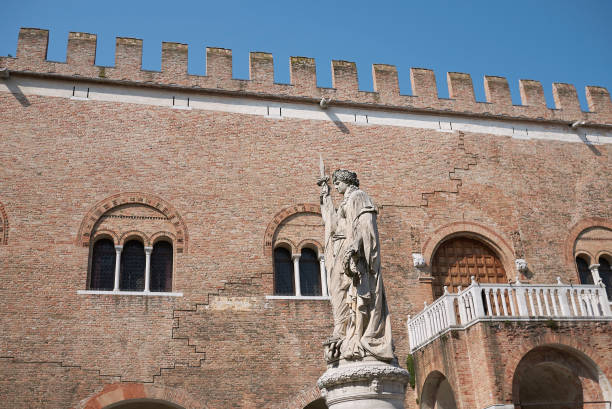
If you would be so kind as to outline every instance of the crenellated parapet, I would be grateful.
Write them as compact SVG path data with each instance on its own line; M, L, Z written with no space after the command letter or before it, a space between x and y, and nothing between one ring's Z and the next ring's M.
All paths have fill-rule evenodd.
M586 96L589 112L581 111L576 88L572 84L552 83L555 109L547 108L541 82L531 80L519 80L521 105L512 105L509 85L505 77L484 76L486 102L476 102L471 75L463 73L448 72L447 77L449 98L439 98L433 70L414 68L409 71L413 95L401 95L399 91L398 74L395 65L373 64L372 69L374 92L359 91L356 63L345 61L332 61L332 88L317 87L315 59L303 57L290 57L290 84L274 83L273 55L261 52L251 52L249 62L250 80L232 79L232 53L229 49L206 47L206 76L192 75L187 71L188 45L163 42L161 72L142 70L142 39L116 38L115 67L95 66L97 38L95 34L69 33L66 63L47 61L48 30L22 28L19 33L17 58L0 57L0 67L14 73L34 73L39 75L62 76L84 80L106 81L159 86L177 86L204 92L212 90L222 93L297 99L314 102L326 98L339 105L363 105L374 108L405 110L424 110L449 114L510 117L531 120L543 120L568 122L583 121L592 124L612 125L612 104L608 90L602 87L586 86Z

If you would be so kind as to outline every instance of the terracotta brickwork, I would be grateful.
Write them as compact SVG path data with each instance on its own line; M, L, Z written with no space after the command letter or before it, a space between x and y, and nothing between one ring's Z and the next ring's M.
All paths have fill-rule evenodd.
M585 402L594 402L606 400L602 390L610 392L609 385L594 376L599 371L609 380L612 375L612 358L609 352L612 345L610 334L611 326L609 322L601 323L588 322L576 323L561 322L555 325L542 321L532 322L479 323L465 330L450 332L414 354L416 369L418 389L412 399L419 399L425 380L430 373L438 371L444 375L453 389L458 409L483 408L498 404L516 404L520 402L517 386L520 374L519 365L527 360L544 361L566 366L581 379Z
M609 227L612 219L611 145L518 138L487 133L339 122L285 117L277 119L260 115L48 96L14 86L13 79L37 79L120 87L125 95L144 89L177 89L194 95L231 96L238 106L245 100L272 100L302 104L305 110L318 110L321 97L330 97L335 104L419 115L441 113L469 121L486 118L509 119L566 127L581 119L592 129L607 130L612 123L612 105L606 89L588 86L589 112L581 112L573 86L555 84L556 110L546 108L540 83L521 81L522 106L511 106L507 82L501 77L485 77L488 103L475 102L469 74L448 73L451 99L438 99L433 71L412 69L413 96L399 95L395 66L374 65L375 92L359 92L354 62L333 61L333 89L317 88L313 59L291 57L291 84L274 84L272 55L251 53L250 80L231 79L231 50L207 48L207 76L187 74L187 45L171 43L162 45L162 72L141 71L142 40L117 38L116 67L94 66L96 35L71 32L66 63L46 62L47 31L22 28L16 58L0 58L9 78L0 80L1 117L0 182L0 291L0 393L5 407L99 408L128 399L162 399L187 408L299 408L321 397L313 386L325 369L322 342L331 334L332 318L328 300L273 299L274 265L272 255L277 240L322 249L323 225L316 225L319 213L319 153L323 154L328 173L338 168L352 169L378 206L383 272L397 355L403 366L410 351L405 320L434 299L427 273L436 248L449 237L479 238L497 253L509 278L515 278L514 258L525 258L529 269L522 278L537 283L577 280L570 253L580 232L591 226ZM407 391L406 408L417 408L416 398L427 374L436 369L449 378L461 408L481 408L490 403L512 402L512 376L522 357L531 349L544 344L564 344L585 353L611 378L609 323L564 323L555 331L541 324L477 325L417 352L417 390ZM183 296L154 296L87 293L92 243L98 235L108 235L117 244L134 234L148 246L162 236L173 242L173 291ZM423 253L427 266L421 270L414 268L411 253Z

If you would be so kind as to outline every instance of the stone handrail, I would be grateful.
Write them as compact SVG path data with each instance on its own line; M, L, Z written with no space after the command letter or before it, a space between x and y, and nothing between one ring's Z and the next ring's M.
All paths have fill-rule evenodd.
M482 284L475 281L473 276L471 285L463 290L459 287L459 293L449 293L445 286L443 295L430 305L425 305L424 309L413 317L409 317L407 324L411 350L414 351L432 341L445 332L451 329L463 329L480 320L539 320L560 319L564 320L583 319L612 319L612 314L605 287L601 284L597 285L565 285L557 277L557 283L552 285L537 284L528 286L517 281L513 284Z

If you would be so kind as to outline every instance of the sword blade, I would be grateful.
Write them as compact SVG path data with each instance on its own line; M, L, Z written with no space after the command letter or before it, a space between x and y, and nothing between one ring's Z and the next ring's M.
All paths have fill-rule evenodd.
M320 169L320 177L323 178L325 177L325 170L323 161L322 154L320 154L320 161L319 165Z

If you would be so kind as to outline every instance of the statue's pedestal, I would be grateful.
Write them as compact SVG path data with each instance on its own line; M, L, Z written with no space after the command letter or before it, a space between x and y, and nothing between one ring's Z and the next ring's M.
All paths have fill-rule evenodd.
M402 368L373 359L364 358L364 360L354 361L341 361L328 365L328 369L319 379L317 384L325 399L329 409L404 409L405 390L409 380L409 373Z

